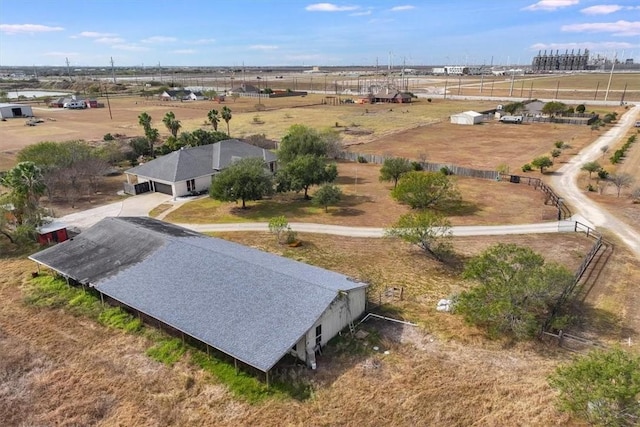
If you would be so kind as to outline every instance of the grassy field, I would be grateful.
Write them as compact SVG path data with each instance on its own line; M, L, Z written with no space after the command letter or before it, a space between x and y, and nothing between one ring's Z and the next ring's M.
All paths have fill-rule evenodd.
M222 203L209 198L205 198L190 202L169 213L164 219L170 222L180 223L265 222L275 216L283 215L291 222L308 222L357 226L387 227L396 222L399 216L410 211L408 207L397 202L390 195L393 184L378 181L380 165L349 163L338 163L339 176L337 183L345 195L338 206L330 207L328 213L303 199L301 194L291 194L277 195L272 198L248 203L249 209L244 210L234 203ZM557 211L552 205L544 205L544 194L531 187L487 180L453 177L462 195L463 202L458 209L446 213L454 225L479 225L533 223L556 219Z
M394 239L360 239L299 233L301 248L279 246L268 233L224 233L221 237L370 281L370 301L384 304L386 312L419 324L414 328L367 322L362 327L371 333L367 340L337 339L319 359L318 371L292 370L286 373L288 382L310 386L310 395L299 400L286 393L265 393L260 383L254 388L219 363L158 333L129 332L138 328L118 312L92 313L94 309L82 295L72 296L73 304L34 293L28 282L35 266L0 240L0 418L6 425L231 425L460 425L583 425L554 409L554 395L545 378L559 363L569 361L572 355L538 342L523 344L487 340L481 330L466 325L458 316L436 312L436 302L471 286L459 277L461 262L497 241L527 245L574 270L594 242L578 234L454 238L458 262L448 265L436 263L411 246ZM556 162L569 161L571 156L599 135L586 128L563 125L503 126L496 124L469 127L448 125L446 118L454 112L495 107L494 103L433 100L405 106L373 105L322 105L323 96L264 100L266 111L256 112L256 99L227 100L234 116L230 124L232 137L261 133L278 140L292 123L303 123L313 127L329 126L361 135L344 135L352 150L417 158L424 153L428 160L491 169L504 162L515 172L534 157L549 152L558 139L571 145ZM260 221L284 213L288 220L350 225L386 226L408 209L389 198L390 184L378 182L379 165L340 163L338 183L345 194L344 202L325 213L294 196L252 203L246 211L205 198L170 213L166 219L176 222ZM105 109L79 111L35 110L40 117L56 119L28 128L21 119L0 123L0 169L13 166L18 149L41 140L85 139L98 144L105 132L142 136L136 115L147 110L166 137L160 121L166 111L174 111L186 131L202 127L207 110L222 107L214 103L164 103L136 98L111 99L113 120ZM618 244L594 287L586 296L580 332L613 346L631 339L636 350L640 329L640 262ZM540 193L523 185L456 178L467 207L451 216L455 225L537 222L555 218L555 209L544 205ZM547 93L571 84L576 96L583 96L597 81L586 75L536 78L533 82ZM639 207L605 194L600 201L633 222ZM638 142L619 169L636 173ZM116 177L101 189L112 197L122 178ZM468 79L460 90L478 91L479 80ZM625 84L615 76L611 86L619 96ZM494 82L495 91L509 91L509 81ZM95 196L83 201L84 208L107 199ZM403 300L389 293L387 288L403 288ZM153 213L158 214L170 206L164 205Z
M571 421L553 408L553 394L546 382L547 374L570 355L537 344L513 346L507 343L487 341L480 332L464 324L457 316L435 312L435 302L469 285L459 280L457 269L437 264L410 246L395 240L356 239L302 234L303 247L293 249L276 245L268 233L227 233L223 237L372 281L373 298L388 286L404 287L404 300L393 302L395 314L420 324L417 328L398 328L385 324L368 323L363 326L372 333L368 341L381 347L378 352L352 338L339 339L319 360L318 371L295 371L289 374L312 385L312 397L301 401L282 396L254 402L237 397L225 380L216 377L193 361L192 349L172 360L172 367L145 354L152 344L149 337L106 326L64 307L50 308L23 303L29 288L15 284L25 282L32 262L13 258L0 260L0 296L4 302L0 314L0 362L6 387L0 388L0 417L11 424L189 425L330 425L386 423L397 425L419 424L426 419L449 425L473 425L482 420L482 425L565 425ZM527 244L574 268L592 242L578 235L508 236L504 241ZM482 237L457 239L455 245L462 257L470 256L490 244L493 238ZM165 361L167 349L150 355Z

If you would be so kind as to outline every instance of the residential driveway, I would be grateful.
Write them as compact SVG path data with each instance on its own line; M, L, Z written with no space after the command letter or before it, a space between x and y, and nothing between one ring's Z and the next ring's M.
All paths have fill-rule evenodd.
M59 220L71 227L83 230L92 226L105 217L116 216L147 216L150 211L158 205L171 200L171 196L160 193L152 192L125 198L121 201L83 211L78 212L61 217Z
M627 131L634 123L640 113L640 105L636 105L623 115L615 125L592 144L581 151L551 177L551 184L560 197L564 197L576 212L589 219L595 226L609 229L614 233L640 258L640 234L623 222L614 217L605 209L587 197L585 190L578 188L577 183L577 177L581 170L582 164L599 159L602 155L601 148L606 145L612 147L625 135Z

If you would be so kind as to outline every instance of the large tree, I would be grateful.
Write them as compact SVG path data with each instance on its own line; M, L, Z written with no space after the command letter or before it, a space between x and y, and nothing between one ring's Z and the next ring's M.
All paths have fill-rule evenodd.
M142 126L149 146L149 152L155 159L155 144L159 138L159 133L158 129L152 127L152 120L151 116L147 113L143 111L138 117L139 124Z
M544 169L553 165L553 163L551 159L547 156L542 156L534 159L531 163L533 166L539 168L541 173L544 173Z
M411 171L404 174L400 179L397 186L392 191L392 197L402 203L407 204L414 209L437 208L443 208L453 203L456 203L461 199L452 178L441 172L433 172Z
M311 154L296 157L279 170L277 175L278 191L304 191L304 198L309 200L308 191L311 186L316 185L333 182L337 176L337 168L335 164L326 164L324 159Z
M589 174L589 179L591 179L592 175L592 173L597 172L601 169L601 165L596 161L591 161L582 165L581 170L587 171Z
M468 261L463 274L464 278L478 282L476 286L460 294L455 309L470 323L486 328L490 336L508 335L518 339L530 338L536 335L549 316L560 295L573 282L573 275L564 267L558 264L546 262L544 258L529 248L511 244L496 244Z
M176 119L175 114L171 111L166 113L162 121L175 139L177 137L178 132L182 126L180 121Z
M218 126L220 119L220 115L218 111L214 109L213 109L208 112L207 117L214 129L214 131L218 131Z
M326 140L319 132L314 129L303 125L297 124L291 126L286 134L281 141L278 150L278 159L285 164L292 161L297 157L307 155L311 155L322 158L327 157L328 151L328 145Z
M625 173L617 173L619 174L614 174L609 177L609 180L613 183L617 190L617 197L619 197L622 189L630 187L636 179L631 174Z
M380 170L380 175L379 180L387 182L391 181L394 182L394 188L396 188L398 181L402 175L414 169L411 163L408 159L400 158L386 158Z
M547 102L541 109L542 113L551 115L560 114L564 113L567 109L567 107L564 103L556 101L550 101L552 102Z
M264 196L272 193L273 189L272 175L265 167L264 160L257 158L245 158L234 163L230 166L213 177L212 183L210 189L210 197L222 201L233 201L242 200L242 209L246 209L246 200L259 200Z
M231 136L230 135L230 130L229 123L232 118L232 112L230 108L226 106L223 106L221 113L221 118L226 122L227 128L227 135Z
M560 408L576 415L594 425L609 426L636 426L640 424L640 356L617 348L610 350L595 350L586 355L580 357L571 364L560 366L549 378L550 385L559 391L559 397Z
M324 208L326 213L328 211L328 207L337 204L340 200L342 196L342 192L340 188L334 185L330 184L324 184L314 193L313 198L313 204Z
M397 222L391 227L385 231L385 235L398 237L412 244L415 244L428 254L437 260L441 261L444 255L450 252L451 248L450 240L452 235L451 230L451 225L447 218L431 211L424 211L415 213L409 213L401 216Z
M14 206L12 214L15 218L17 225L27 225L33 227L40 225L41 219L40 198L44 195L46 188L43 181L42 171L34 162L19 162L15 167L9 170L0 180L0 184L10 190L9 193L4 199Z

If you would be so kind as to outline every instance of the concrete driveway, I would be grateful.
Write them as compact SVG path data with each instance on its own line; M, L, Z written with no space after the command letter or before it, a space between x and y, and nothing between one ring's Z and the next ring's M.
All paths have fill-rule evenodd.
M74 228L84 230L92 226L105 217L114 216L147 216L150 211L157 206L165 202L171 201L172 196L160 193L151 192L124 198L120 201L83 211L67 215L58 220Z

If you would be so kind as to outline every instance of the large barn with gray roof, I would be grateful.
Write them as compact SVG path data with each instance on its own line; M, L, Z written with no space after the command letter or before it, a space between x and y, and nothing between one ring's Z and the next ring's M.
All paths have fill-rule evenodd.
M272 152L236 139L230 139L211 144L181 149L155 159L125 171L127 178L125 185L125 192L132 194L138 194L145 191L161 192L176 197L185 196L207 190L211 184L212 176L224 169L238 159L251 158L263 158L265 165L271 172L275 171L277 158Z
M146 217L110 217L102 220L76 237L30 256L32 260L79 284L95 289L105 298L187 337L267 374L286 355L293 355L315 369L317 351L339 332L361 316L365 309L366 285L337 273L235 243L206 236L172 224Z

